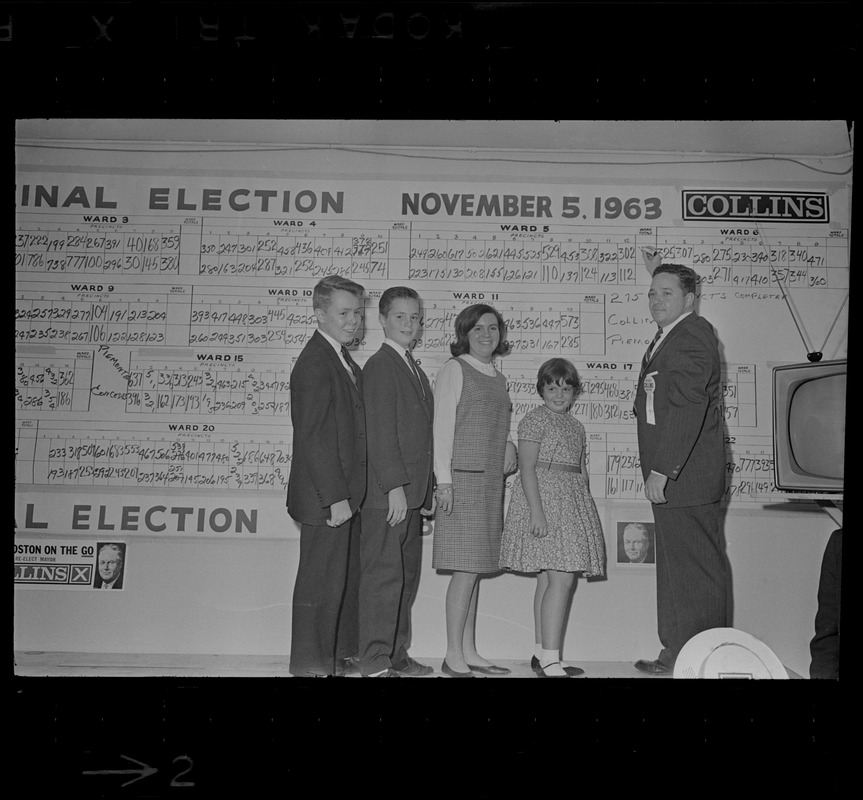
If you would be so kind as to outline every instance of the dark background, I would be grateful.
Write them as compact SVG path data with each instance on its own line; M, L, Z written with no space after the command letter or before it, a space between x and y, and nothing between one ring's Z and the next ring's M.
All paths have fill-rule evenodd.
M846 118L856 86L860 33L851 2L649 2L343 3L47 2L0 3L0 62L17 116L112 116L345 118L660 118Z
M318 3L0 2L0 65L10 141L15 117L472 119L855 119L860 27L850 2ZM839 794L850 764L844 729L849 681L677 681L661 679L571 681L567 684L484 680L466 686L444 680L402 681L396 686L357 681L317 680L95 678L19 679L9 671L12 703L6 726L14 747L7 768L13 786L47 796L85 792L92 797L243 797L264 792L325 798L362 796L499 798L606 792L637 796L710 792ZM159 771L137 781L135 773L92 775L91 771L137 769L143 764Z

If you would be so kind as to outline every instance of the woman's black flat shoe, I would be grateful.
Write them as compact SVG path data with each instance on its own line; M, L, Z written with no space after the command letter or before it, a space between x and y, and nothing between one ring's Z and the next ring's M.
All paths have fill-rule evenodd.
M489 675L504 675L508 674L512 671L508 668L496 665L482 666L476 666L468 664L468 667L473 671Z
M470 671L468 672L458 672L452 669L445 660L442 662L441 671L447 676L455 678L471 678L475 677L474 673Z

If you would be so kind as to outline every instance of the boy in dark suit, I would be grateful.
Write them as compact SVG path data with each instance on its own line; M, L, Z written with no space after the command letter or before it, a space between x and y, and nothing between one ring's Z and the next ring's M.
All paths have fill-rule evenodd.
M384 344L367 361L363 369L369 463L361 548L360 609L360 664L363 675L372 678L429 675L434 669L409 658L410 609L418 588L421 553L421 516L431 512L433 500L432 446L433 396L427 377L414 360L411 352L421 327L421 313L418 293L407 287L392 287L383 293L379 302L379 319L385 334Z
M364 287L340 276L327 276L315 286L312 303L318 326L292 368L290 383L293 449L287 496L288 513L301 525L299 565L293 595L290 673L298 677L342 675L349 671L358 650L358 596L361 523L358 511L366 491L366 445L362 374L345 347L361 336Z
M655 530L658 634L663 647L657 659L636 661L636 669L651 675L671 674L679 651L691 637L707 629L728 626L728 578L724 536L718 507L725 490L725 456L720 359L717 338L711 324L694 312L698 276L690 267L662 263L655 253L647 267L655 266L648 298L650 311L659 328L644 359L637 386L635 406L641 467L645 481L645 494L653 509Z

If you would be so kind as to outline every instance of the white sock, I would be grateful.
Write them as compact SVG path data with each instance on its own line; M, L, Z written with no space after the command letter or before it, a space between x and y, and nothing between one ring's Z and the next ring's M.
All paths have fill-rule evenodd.
M367 677L378 677L382 675L387 672L387 669L382 669L384 670L378 671L379 672L369 674Z
M551 650L541 649L540 665L547 676L565 676L566 674L559 660L559 650Z
M539 660L541 660L543 652L542 645L539 643L535 643L534 656ZM568 662L567 662L562 659L560 659L561 666L564 667L570 666ZM554 651L548 651L551 652L556 652Z

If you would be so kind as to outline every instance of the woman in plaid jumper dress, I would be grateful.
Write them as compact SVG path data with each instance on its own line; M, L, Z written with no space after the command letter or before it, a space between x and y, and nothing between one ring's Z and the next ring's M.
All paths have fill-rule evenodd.
M464 308L455 321L456 341L451 347L453 358L442 367L436 378L434 435L437 509L433 545L433 567L453 571L446 597L447 652L441 669L450 677L473 677L475 673L496 675L508 673L508 669L490 663L475 651L475 630L479 575L499 571L500 544L503 525L504 476L516 469L516 446L508 440L511 404L506 388L506 378L493 366L492 357L506 353L505 324L500 314L490 306L479 304Z

